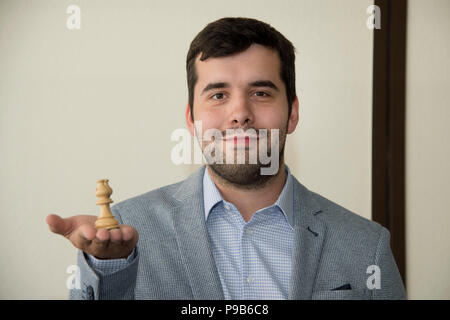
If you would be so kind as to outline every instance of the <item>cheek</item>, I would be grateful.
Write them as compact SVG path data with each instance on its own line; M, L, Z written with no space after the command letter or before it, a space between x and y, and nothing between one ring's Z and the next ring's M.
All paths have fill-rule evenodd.
M217 112L213 112L209 111L199 110L199 112L198 113L194 113L194 116L195 122L199 122L199 123L202 127L202 131L204 132L205 130L212 129L217 129L222 130L224 116L220 114Z
M266 110L262 111L257 114L256 115L256 119L257 123L256 126L260 128L274 129L278 128L283 129L286 127L287 119L287 114L286 114L282 112L277 108L273 108L275 109Z

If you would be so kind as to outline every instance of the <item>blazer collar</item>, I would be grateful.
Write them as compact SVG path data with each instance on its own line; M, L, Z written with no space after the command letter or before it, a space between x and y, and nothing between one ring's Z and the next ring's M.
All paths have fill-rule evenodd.
M310 191L294 178L294 213L295 217L294 238L294 243L292 255L291 284L289 299L296 300L307 300L311 299L315 281L318 270L326 232L326 224L319 218L321 210L320 206L313 196L313 193Z
M223 300L224 296L219 276L212 252L208 235L206 228L204 212L202 180L205 167L202 168L183 181L178 189L173 196L179 201L179 206L172 208L171 212L178 246L192 293L194 300Z

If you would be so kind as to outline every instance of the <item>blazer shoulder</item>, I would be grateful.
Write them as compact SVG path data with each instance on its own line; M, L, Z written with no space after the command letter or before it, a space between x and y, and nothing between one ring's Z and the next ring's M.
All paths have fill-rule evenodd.
M121 215L127 214L131 214L134 212L141 213L147 211L151 211L157 208L164 208L169 209L175 206L179 205L178 201L173 198L173 194L178 190L183 181L175 183L155 189L133 197L129 198L118 203L112 206L111 210L119 211Z
M378 223L355 213L348 209L312 191L309 191L311 196L318 204L321 210L316 215L316 217L324 222L331 229L340 234L352 234L355 236L360 235L366 239L371 236L377 242L382 233L388 230Z
M120 217L125 217L129 221L139 221L140 217L145 216L155 216L154 213L159 213L158 217L162 219L168 219L165 213L175 208L180 207L187 201L200 198L202 190L202 179L204 171L204 167L202 167L187 178L178 182L164 186L142 194L133 197L120 202L111 207L111 210Z

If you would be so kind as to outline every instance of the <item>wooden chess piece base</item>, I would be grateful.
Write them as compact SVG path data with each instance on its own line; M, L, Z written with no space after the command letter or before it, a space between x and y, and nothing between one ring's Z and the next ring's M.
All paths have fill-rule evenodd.
M105 229L109 230L114 229L118 229L119 227L118 221L113 217L107 217L103 218L99 217L96 221L95 224L95 228L98 229L104 228Z

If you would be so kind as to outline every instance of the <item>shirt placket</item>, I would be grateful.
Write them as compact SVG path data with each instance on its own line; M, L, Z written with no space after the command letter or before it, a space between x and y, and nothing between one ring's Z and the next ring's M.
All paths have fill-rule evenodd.
M243 285L244 273L244 262L243 255L244 257L242 242L242 236L243 230L245 223L242 218L238 210L231 204L224 201L224 208L232 220L238 231L239 235L239 242L238 247L240 252L238 256L240 261L239 262L239 272L238 276L240 280L239 283L239 296L234 298L240 300L246 299L244 297L244 289Z
M242 247L243 273L241 286L243 287L243 299L246 300L254 298L255 290L256 279L257 275L254 274L252 266L255 262L256 257L255 256L251 238L253 232L252 228L252 224L245 224L242 229L241 239Z

